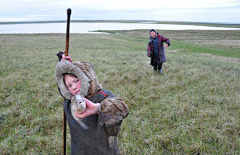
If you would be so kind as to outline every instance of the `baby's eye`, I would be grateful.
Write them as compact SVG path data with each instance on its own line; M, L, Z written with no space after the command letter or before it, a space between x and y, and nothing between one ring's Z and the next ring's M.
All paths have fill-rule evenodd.
M67 87L69 88L73 85L69 85Z
M75 83L76 83L80 80L76 80Z

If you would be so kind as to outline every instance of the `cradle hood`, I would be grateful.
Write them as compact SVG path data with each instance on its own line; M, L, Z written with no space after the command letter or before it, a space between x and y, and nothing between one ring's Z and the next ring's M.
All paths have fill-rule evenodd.
M65 85L63 79L63 74L66 73L72 73L76 75L81 82L81 86L80 95L86 98L88 98L94 95L98 90L102 88L100 84L98 83L98 79L94 70L94 69L90 63L83 61L78 62L74 62L72 63L66 60L58 62L55 71L56 81L58 85L59 89L60 92L63 97L70 100L73 96Z

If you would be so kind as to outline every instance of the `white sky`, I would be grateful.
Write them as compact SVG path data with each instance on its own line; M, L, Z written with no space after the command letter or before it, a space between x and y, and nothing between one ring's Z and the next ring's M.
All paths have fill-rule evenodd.
M67 16L65 11L69 8L72 9L71 19L74 20L145 20L168 21L182 21L207 22L240 23L240 0L164 0L166 1L158 0L143 0L145 1L137 0L1 0L0 5L1 12L0 17L0 22L15 21L47 21L51 20L55 21L60 20L66 20Z

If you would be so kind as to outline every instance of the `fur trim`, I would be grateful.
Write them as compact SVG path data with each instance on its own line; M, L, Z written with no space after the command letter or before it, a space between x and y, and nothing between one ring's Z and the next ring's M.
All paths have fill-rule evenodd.
M65 98L69 100L71 100L71 99L73 96L69 91L67 87L65 85L63 79L63 74L66 73L72 73L76 75L79 79L81 82L81 86L80 95L84 97L88 95L88 91L90 86L89 82L91 81L81 69L77 66L70 62L66 60L58 62L55 71L56 81L60 90L60 92L63 96Z
M73 64L81 69L86 75L89 78L90 82L89 80L90 87L88 91L88 95L84 97L88 98L92 96L100 89L102 89L102 86L98 83L98 79L93 67L91 63L83 61L79 61L81 62L73 62Z

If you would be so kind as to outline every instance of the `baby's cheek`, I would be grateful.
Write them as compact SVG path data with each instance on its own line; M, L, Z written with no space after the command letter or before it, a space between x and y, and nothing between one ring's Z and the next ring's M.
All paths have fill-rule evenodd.
M75 95L72 89L70 88L69 90L72 95Z

